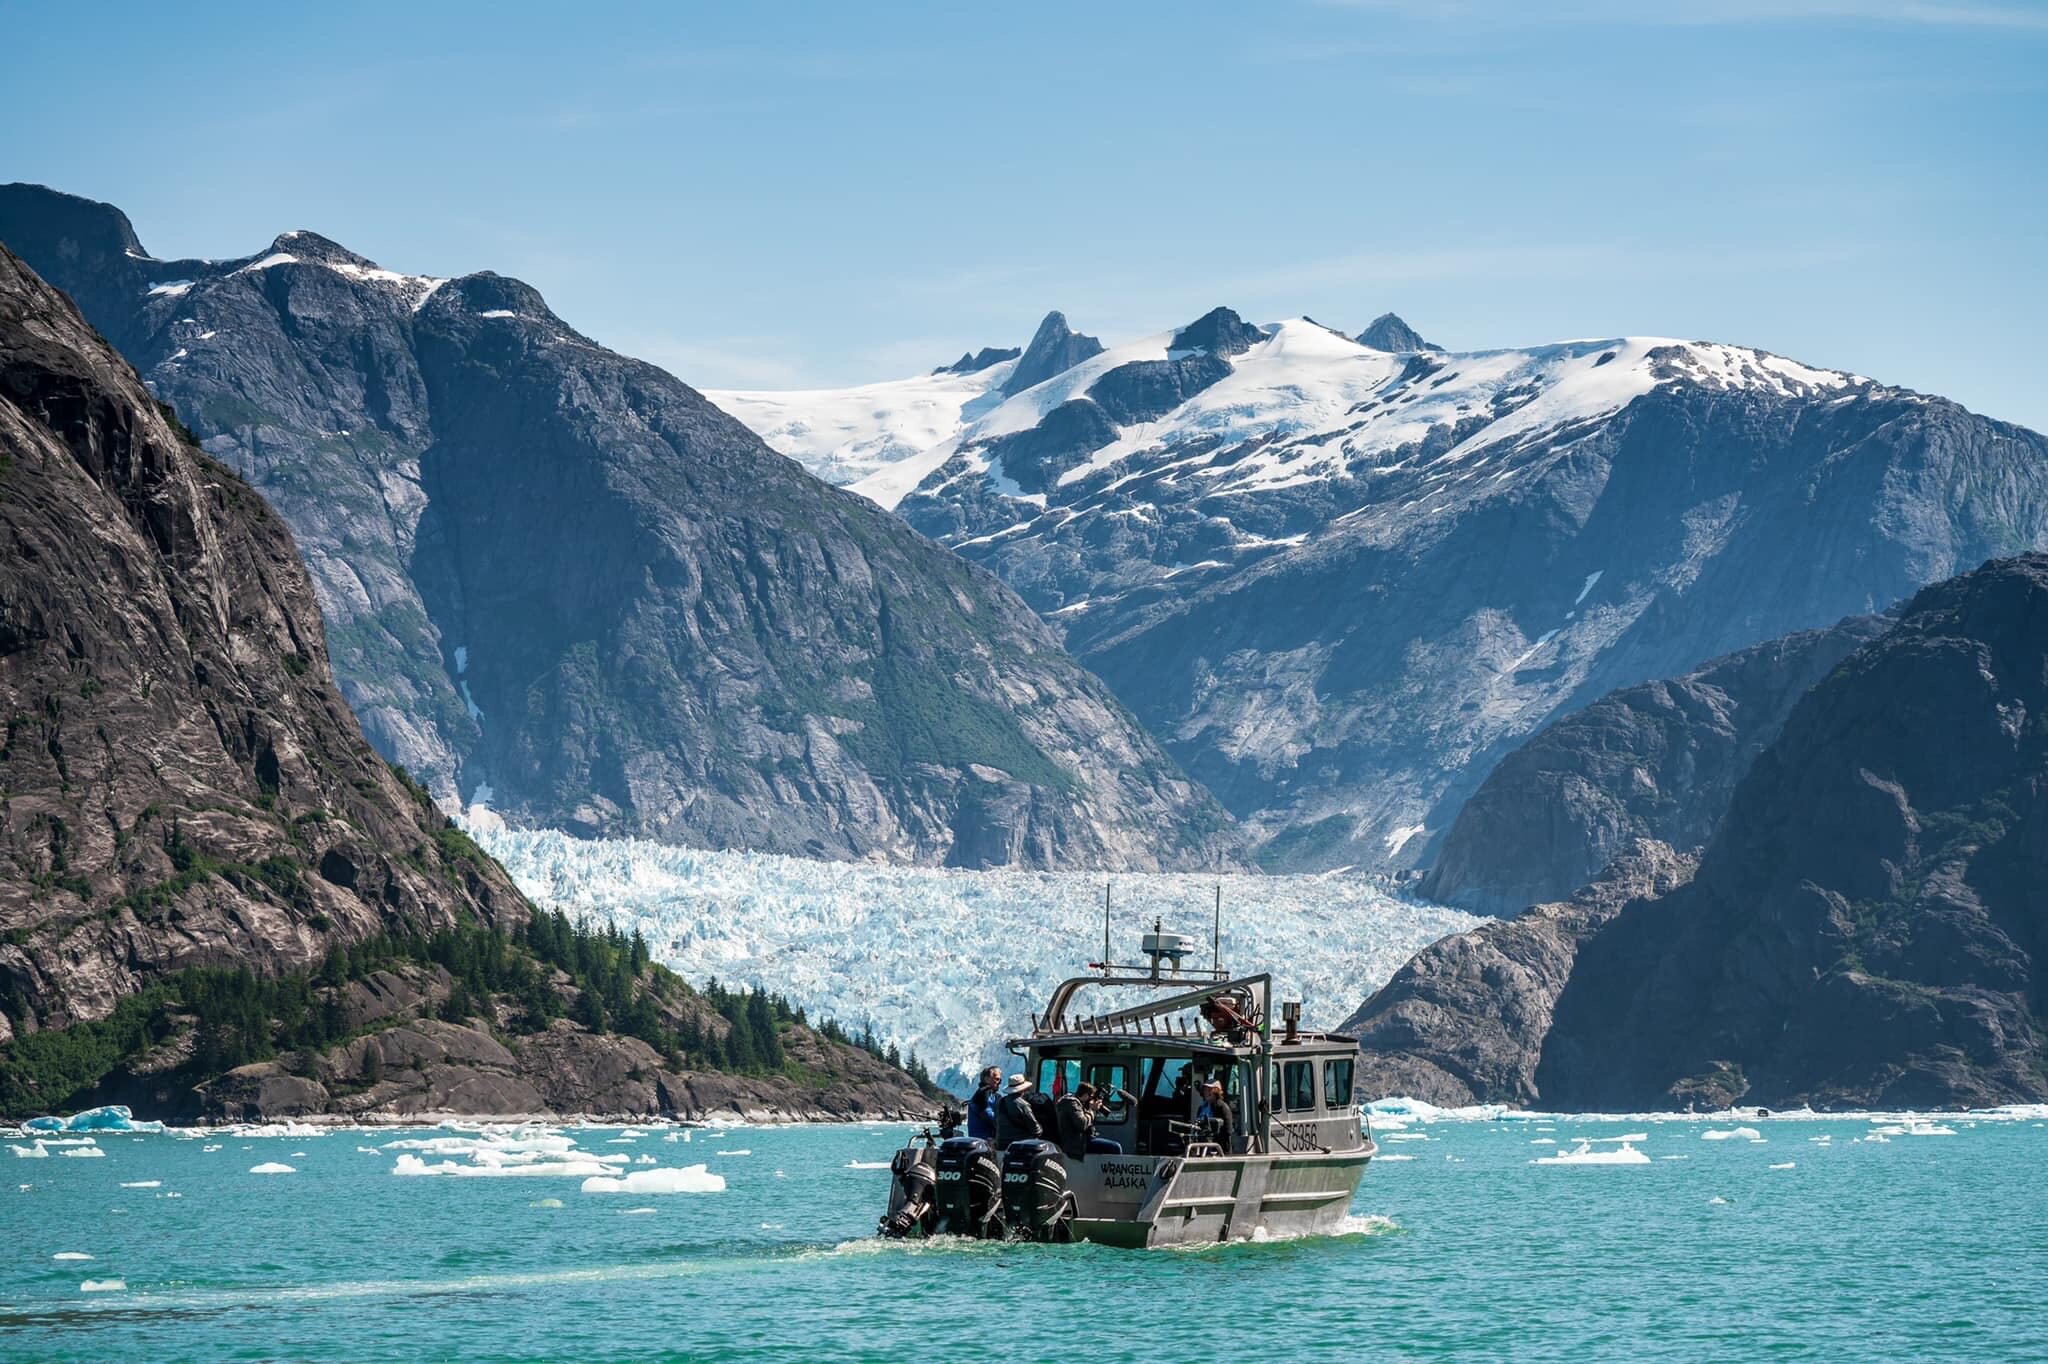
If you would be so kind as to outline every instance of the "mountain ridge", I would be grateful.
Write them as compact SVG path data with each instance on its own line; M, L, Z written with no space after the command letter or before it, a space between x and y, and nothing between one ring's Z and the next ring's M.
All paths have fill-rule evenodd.
M322 596L342 683L373 741L453 804L483 803L514 822L814 855L973 865L1200 866L1236 860L1232 823L1004 586L860 500L821 485L671 375L599 347L553 314L531 286L486 271L449 280L385 270L313 233L286 233L253 257L169 264L133 255L125 217L103 205L99 237L83 244L72 228L78 202L30 186L0 188L0 232L100 299L108 329L217 456L246 473L295 527ZM1007 372L1005 361L964 379L982 385Z

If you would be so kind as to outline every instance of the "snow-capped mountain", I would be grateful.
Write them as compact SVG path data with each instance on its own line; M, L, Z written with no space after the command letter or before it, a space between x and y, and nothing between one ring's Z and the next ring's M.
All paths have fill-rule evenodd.
M2048 440L1945 401L1745 347L1656 337L1619 337L1465 353L1378 350L1303 317L1255 327L1220 308L1189 325L1112 347L965 420L946 439L870 473L853 485L938 540L991 567L1064 631L1068 642L1260 839L1270 866L1421 866L1466 797L1504 753L1544 721L1619 686L1676 673L1755 642L1876 608L1983 559L2048 544ZM1390 317L1366 334L1427 345Z
M658 958L691 979L761 984L782 991L849 1025L872 1024L878 1037L917 1054L942 1082L965 1088L982 1063L1003 1060L1002 1041L1022 1031L1057 983L1100 955L1105 878L1091 874L891 868L731 852L702 852L631 840L578 840L553 832L514 832L483 818L470 829L536 903L642 931ZM1222 894L1222 961L1234 970L1273 970L1282 997L1303 1000L1307 1019L1330 1027L1424 945L1482 922L1458 911L1394 898L1357 877L1152 874L1112 878L1113 947L1119 960L1136 955L1136 939L1157 917L1207 943L1219 886Z
M954 865L1193 867L1236 863L1240 847L1229 819L1006 587L861 498L820 483L673 376L582 337L529 285L485 271L445 280L388 270L313 232L290 232L239 260L153 259L118 209L31 185L0 186L0 237L67 291L215 456L247 477L289 524L318 589L336 675L372 742L450 804L483 801L515 822L710 846ZM998 364L968 377L997 383Z

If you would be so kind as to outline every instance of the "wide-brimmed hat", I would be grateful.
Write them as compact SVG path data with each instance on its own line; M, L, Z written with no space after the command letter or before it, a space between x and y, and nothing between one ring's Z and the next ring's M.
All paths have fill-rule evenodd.
M1008 1079L1005 1087L1007 1092L1015 1092L1030 1088L1031 1084L1023 1074L1013 1074Z
M1202 1085L1203 1090L1214 1090L1221 1091L1224 1087L1221 1081L1216 1079L1210 1079Z

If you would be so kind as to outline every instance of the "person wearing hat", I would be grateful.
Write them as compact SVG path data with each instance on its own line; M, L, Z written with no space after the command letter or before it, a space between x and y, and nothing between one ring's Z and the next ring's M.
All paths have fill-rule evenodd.
M1197 1121L1210 1126L1210 1130L1217 1134L1215 1138L1221 1145L1228 1146L1233 1135L1234 1115L1231 1107L1225 1098L1222 1081L1212 1078L1203 1085L1203 1101L1197 1112Z
M1021 1074L1013 1074L1008 1078L1001 1097L996 1106L996 1146L1003 1150L1016 1141L1040 1139L1045 1134L1032 1102L1032 1083Z

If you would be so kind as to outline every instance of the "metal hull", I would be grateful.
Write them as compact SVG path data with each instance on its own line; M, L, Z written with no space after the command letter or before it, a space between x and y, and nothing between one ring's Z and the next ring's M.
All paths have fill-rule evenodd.
M1260 1233L1282 1238L1330 1232L1343 1223L1375 1148L1370 1144L1353 1150L1329 1153L1214 1156L1188 1158L1100 1155L1065 1162L1079 1211L1073 1229L1077 1238L1126 1247L1166 1246L1246 1239Z

